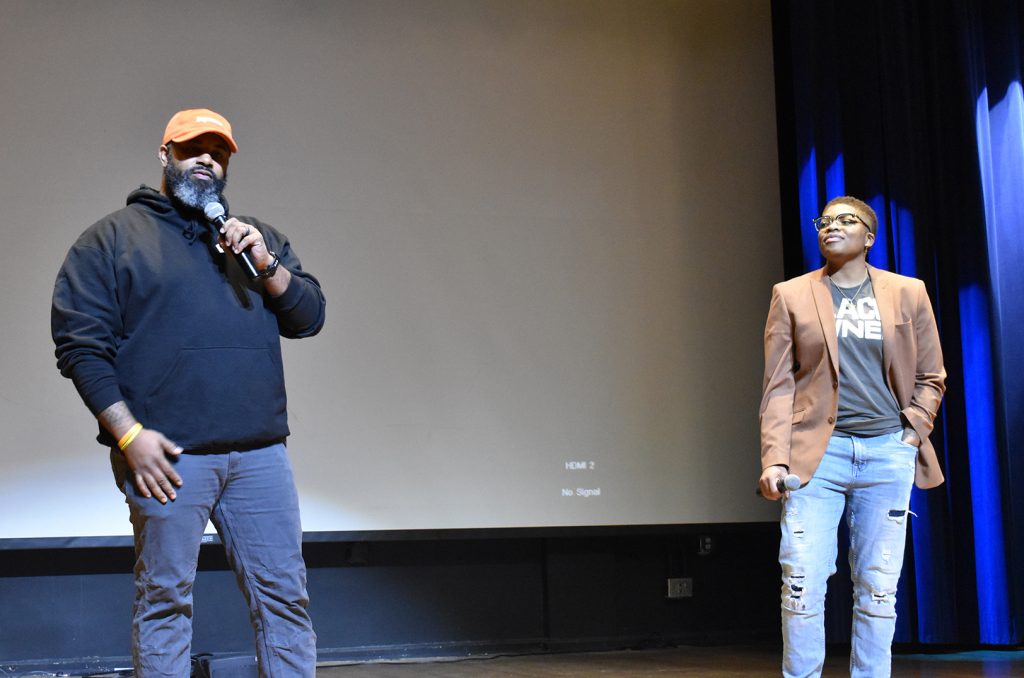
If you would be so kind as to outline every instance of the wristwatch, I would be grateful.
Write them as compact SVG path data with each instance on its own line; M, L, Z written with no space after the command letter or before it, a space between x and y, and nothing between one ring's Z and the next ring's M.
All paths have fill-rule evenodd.
M273 251L267 251L273 258L272 262L265 268L261 271L259 271L257 276L259 279L263 279L271 277L275 274L280 264L279 256Z

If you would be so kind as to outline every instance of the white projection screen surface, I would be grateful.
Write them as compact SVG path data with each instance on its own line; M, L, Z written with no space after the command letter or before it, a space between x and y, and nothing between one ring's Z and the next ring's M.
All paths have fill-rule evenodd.
M735 523L773 520L778 508L755 497L763 327L772 284L783 276L769 0L438 0L182 2L0 0L0 150L4 335L0 462L0 544L85 544L130 536L127 507L113 482L106 450L95 442L96 422L55 366L48 322L53 280L69 246L85 227L118 208L139 183L159 186L158 148L167 119L180 108L213 107L232 120L241 151L231 161L227 194L235 213L255 215L286 232L307 269L320 278L328 300L328 323L319 337L284 343L292 436L289 442L307 533ZM232 416L231 402L210 416Z

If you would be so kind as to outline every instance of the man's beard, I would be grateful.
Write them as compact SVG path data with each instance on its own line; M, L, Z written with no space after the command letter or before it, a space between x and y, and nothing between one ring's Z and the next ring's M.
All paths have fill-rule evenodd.
M221 196L227 182L226 173L223 179L212 178L207 180L193 178L190 170L178 170L172 162L168 162L164 169L165 183L172 198L188 207L201 211L211 202L222 202Z

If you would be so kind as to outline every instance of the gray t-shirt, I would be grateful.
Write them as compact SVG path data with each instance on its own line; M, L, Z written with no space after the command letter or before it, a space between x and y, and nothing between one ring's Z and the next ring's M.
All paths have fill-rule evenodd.
M865 437L877 436L902 430L902 423L898 404L885 382L884 373L882 330L879 312L870 279L862 286L840 289L829 279L833 301L839 349L839 403L835 433L842 436Z

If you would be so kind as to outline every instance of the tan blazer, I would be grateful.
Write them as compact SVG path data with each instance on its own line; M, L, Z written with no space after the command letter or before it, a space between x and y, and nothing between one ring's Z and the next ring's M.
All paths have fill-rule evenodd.
M775 285L765 330L765 368L760 416L762 469L783 463L805 483L812 477L823 456L837 417L839 356L833 301L824 268ZM915 484L923 489L937 486L945 480L929 438L944 390L945 372L932 308L923 281L868 266L882 324L884 375L905 419L922 439L917 458Z

